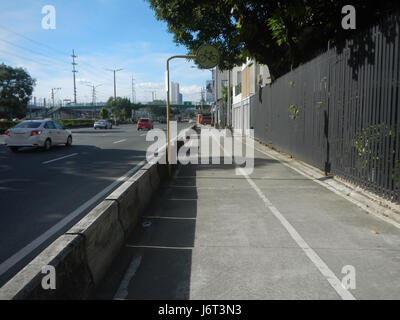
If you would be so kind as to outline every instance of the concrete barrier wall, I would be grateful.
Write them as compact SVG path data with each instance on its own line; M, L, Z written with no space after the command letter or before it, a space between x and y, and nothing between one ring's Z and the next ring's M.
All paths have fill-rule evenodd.
M168 177L168 170L167 165L155 164L147 164L125 182L98 205L73 227L55 241L30 263L0 289L0 300L18 299L84 299L89 298L122 247L127 236L135 227L139 219L149 204L154 193L158 188L161 182ZM43 290L42 285L42 279L49 273L42 273L42 268L49 265L54 266L56 273L56 290Z

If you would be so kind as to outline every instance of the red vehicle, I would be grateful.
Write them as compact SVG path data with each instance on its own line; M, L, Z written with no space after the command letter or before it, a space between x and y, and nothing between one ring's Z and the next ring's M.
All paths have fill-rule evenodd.
M211 122L211 114L205 115L198 114L197 117L197 123L200 124L205 125L209 124L210 126Z
M154 128L153 125L152 121L148 118L139 118L137 125L137 130L141 130L145 129L150 130Z

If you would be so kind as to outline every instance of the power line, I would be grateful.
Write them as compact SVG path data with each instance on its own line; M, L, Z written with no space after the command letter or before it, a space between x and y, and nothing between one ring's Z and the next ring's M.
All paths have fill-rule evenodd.
M0 26L0 27L8 32L19 36L40 46L41 47L46 47L49 49L59 53L65 56L68 56L69 54L54 48L48 45L32 39L26 36L10 30L2 26ZM20 45L18 45L7 40L1 39L0 40L1 40L8 43L13 46L18 47L26 51L28 51L47 58L47 59L51 59L60 62L64 63L69 64L68 62L52 57L46 55ZM81 69L85 69L87 73L88 72L91 73L96 73L102 77L104 77L104 74L99 72L96 68L89 63L87 62L81 62ZM89 67L82 66L82 64L86 65Z

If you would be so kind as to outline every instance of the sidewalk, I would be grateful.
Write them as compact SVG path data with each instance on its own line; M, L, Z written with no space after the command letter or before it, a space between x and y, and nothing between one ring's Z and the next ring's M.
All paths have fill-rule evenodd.
M235 173L235 165L194 165L180 166L171 182L162 188L152 208L134 231L97 292L96 298L105 299L323 299L400 299L400 229L368 213L349 201L268 156L268 149L259 145L255 154L255 170L250 176L240 176ZM347 289L340 284L349 268L354 267L356 289Z

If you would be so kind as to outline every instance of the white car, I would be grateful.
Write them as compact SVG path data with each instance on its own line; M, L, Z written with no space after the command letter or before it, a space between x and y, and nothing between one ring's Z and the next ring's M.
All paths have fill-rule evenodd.
M23 121L12 128L7 130L5 134L5 145L9 147L13 152L17 152L20 147L40 147L49 150L53 145L64 144L67 146L72 146L72 133L70 130L66 129L57 122L50 120L32 120L30 121Z
M110 121L104 120L99 120L94 123L94 129L100 128L101 129L112 129L112 123Z

